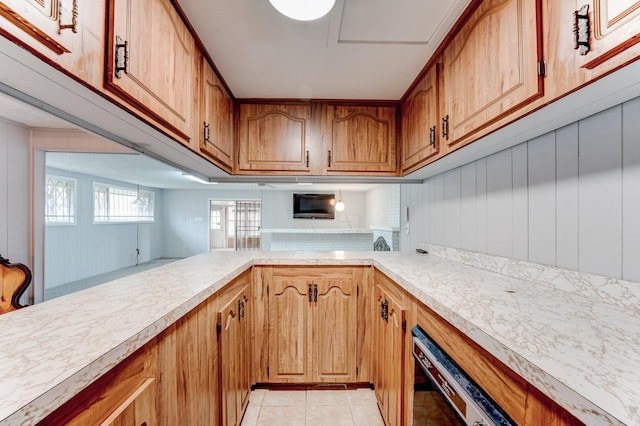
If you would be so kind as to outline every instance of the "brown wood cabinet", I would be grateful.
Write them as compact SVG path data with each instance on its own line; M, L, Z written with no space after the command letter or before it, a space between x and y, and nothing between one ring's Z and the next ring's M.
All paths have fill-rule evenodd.
M404 305L404 296L387 277L377 271L375 275L374 300L374 345L373 349L374 363L374 382L375 392L379 407L386 425L393 426L402 424L403 420L405 374L404 370L406 327L406 311Z
M271 268L263 268L263 280L268 284L268 329L269 337L268 346L267 379L273 383L294 383L327 382L347 383L356 381L357 302L358 286L356 281L354 268L331 267L322 269L303 267Z
M217 329L219 356L218 364L220 380L219 404L221 417L219 425L236 426L240 424L244 412L248 404L251 386L250 369L250 333L251 329L250 302L250 276L246 274L241 278L242 282L238 292L230 297L217 313Z
M590 51L585 55L581 56L581 66L588 69L593 69L601 65L640 42L640 2L636 0L585 0L576 2L576 11L585 5L589 6L590 24Z
M74 51L74 41L79 39L80 24L78 0L1 0L0 5L0 15L34 39L58 55Z
M396 151L396 109L392 107L358 106L346 106L325 104L322 110L322 145L325 149L326 157L326 173L331 174L335 172L342 174L354 173L363 174L372 174L395 175L397 170Z
M191 140L192 112L192 99L196 96L194 58L196 53L194 39L169 0L108 0L107 49L107 61L105 81L105 88L133 107L144 112L175 133L184 141Z
M234 110L233 101L206 59L201 56L201 69L200 80L201 84L200 101L200 122L199 143L200 151L210 158L218 165L226 171L231 172L233 165Z
M538 74L539 64L542 60L541 36L542 30L540 11L541 0L485 0L480 4L443 52L442 64L444 104L439 130L449 152L473 140L476 133L493 123L508 116L543 95L543 77Z
M310 165L311 105L303 104L240 104L239 139L237 172L241 174L249 174L259 172L276 172L302 174L309 174L311 170Z
M401 172L406 174L436 159L440 151L440 87L440 63L435 63L412 91L401 106Z

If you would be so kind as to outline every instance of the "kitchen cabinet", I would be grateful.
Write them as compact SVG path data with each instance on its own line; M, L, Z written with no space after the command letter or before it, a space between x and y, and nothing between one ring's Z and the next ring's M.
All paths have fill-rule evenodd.
M401 168L402 174L407 174L436 159L440 151L440 133L439 129L440 109L440 64L435 62L401 105Z
M205 58L201 56L201 73L200 120L199 145L200 151L229 173L233 166L233 158L234 110L233 101L211 66Z
M379 407L386 425L393 426L402 424L403 417L405 374L404 375L405 355L406 311L404 304L404 294L392 283L390 279L379 272L375 273L374 301L374 345L373 349L374 363L374 382L375 392Z
M74 41L81 37L78 33L80 26L78 0L1 0L0 5L0 15L6 19L29 36L58 55L71 52L73 48Z
M249 394L251 389L250 366L250 329L251 325L250 312L250 279L246 274L241 289L223 305L217 314L217 334L219 354L219 360L218 364L220 380L219 402L221 418L219 424L229 426L235 426L239 425L249 400Z
M603 65L607 67L606 62L640 42L640 2L636 0L585 0L576 2L576 10L578 11L585 6L589 8L582 11L587 12L589 21L590 33L589 41L590 49L586 54L580 56L582 68L593 69ZM578 21L582 20L578 17Z
M326 157L326 163L325 174L332 174L336 171L340 174L355 173L369 175L395 175L397 170L396 151L396 107L327 105L322 108L322 145L325 149Z
M239 139L237 173L244 174L263 172L308 174L311 172L310 163L311 107L307 104L240 104Z
M268 304L268 347L267 380L272 383L297 383L320 382L348 383L356 381L357 374L356 370L357 310L358 285L355 268L330 267L320 268L297 267L275 268L263 268L263 281L267 284Z
M543 95L543 76L537 71L542 68L540 0L486 0L480 3L444 50L442 60L443 100L444 104L439 131L448 153L477 138L477 133L493 123L505 118Z
M188 142L191 138L192 114L192 99L196 96L197 90L194 86L195 76L194 57L196 53L194 39L169 0L108 0L107 45L107 61L105 81L105 88L127 104L148 115L177 135L180 140Z

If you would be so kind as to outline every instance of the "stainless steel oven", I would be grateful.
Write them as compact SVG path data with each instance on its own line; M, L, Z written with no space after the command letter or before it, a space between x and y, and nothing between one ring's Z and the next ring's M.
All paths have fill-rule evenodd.
M413 353L415 360L415 368L413 422L414 426L447 425L471 425L475 426L496 425L516 425L502 409L429 337L418 325L412 328L413 344Z

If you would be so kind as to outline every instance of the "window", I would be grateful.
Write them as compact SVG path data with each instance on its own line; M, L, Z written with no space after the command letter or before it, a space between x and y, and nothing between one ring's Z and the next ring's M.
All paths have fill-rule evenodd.
M135 222L154 222L154 192L117 186L94 182L93 186L94 202L94 223L112 223Z
M45 188L46 193L45 208L45 224L76 224L75 216L76 212L76 180L47 174Z
M221 217L221 210L211 210L211 221L210 219L211 226L211 230L222 230Z

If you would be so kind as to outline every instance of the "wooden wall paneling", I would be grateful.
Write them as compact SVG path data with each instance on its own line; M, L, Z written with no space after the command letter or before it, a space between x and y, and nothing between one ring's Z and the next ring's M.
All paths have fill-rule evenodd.
M528 260L528 187L527 164L527 143L522 143L512 148L512 166L513 190L512 197L513 219L513 241L512 245L513 249L512 257L522 260Z
M477 213L477 250L481 252L487 252L488 248L488 225L487 194L487 160L486 157L476 161L476 191Z
M477 163L473 162L460 167L460 194L461 198L460 209L460 247L466 250L477 251L478 217L477 186Z
M623 191L622 195L623 203L623 210L622 215L623 228L622 279L640 282L640 263L636 260L640 259L640 234L640 221L639 216L640 206L640 121L635 117L640 117L640 98L625 103L622 107L623 119L622 139L623 145L622 149L623 167Z
M578 227L579 221L578 190L579 186L578 175L578 123L574 123L555 131L556 139L556 259L556 266L574 270L578 270L578 243L579 237Z
M359 286L357 314L357 323L356 364L358 371L356 378L356 382L373 382L373 367L372 363L373 349L373 320L372 316L373 310L373 276L374 272L373 267L363 267L361 268L354 268L354 277Z
M512 172L512 154L510 148L487 157L487 245L488 253L501 256L511 257L513 252L513 221L512 188L513 181Z
M556 135L554 131L528 142L528 170L529 186L528 249L529 253L528 260L532 262L555 266L556 262Z
M616 106L579 122L579 243L579 267L581 271L594 273L621 279L622 239L622 128L622 106Z
M461 223L462 219L461 210L461 184L460 167L444 173L444 245L451 247L461 247Z
M269 316L267 287L272 280L272 274L273 268L266 266L255 266L252 271L253 289L253 317L253 324L251 338L253 350L252 367L252 383L264 383L268 381L267 371L269 358Z

